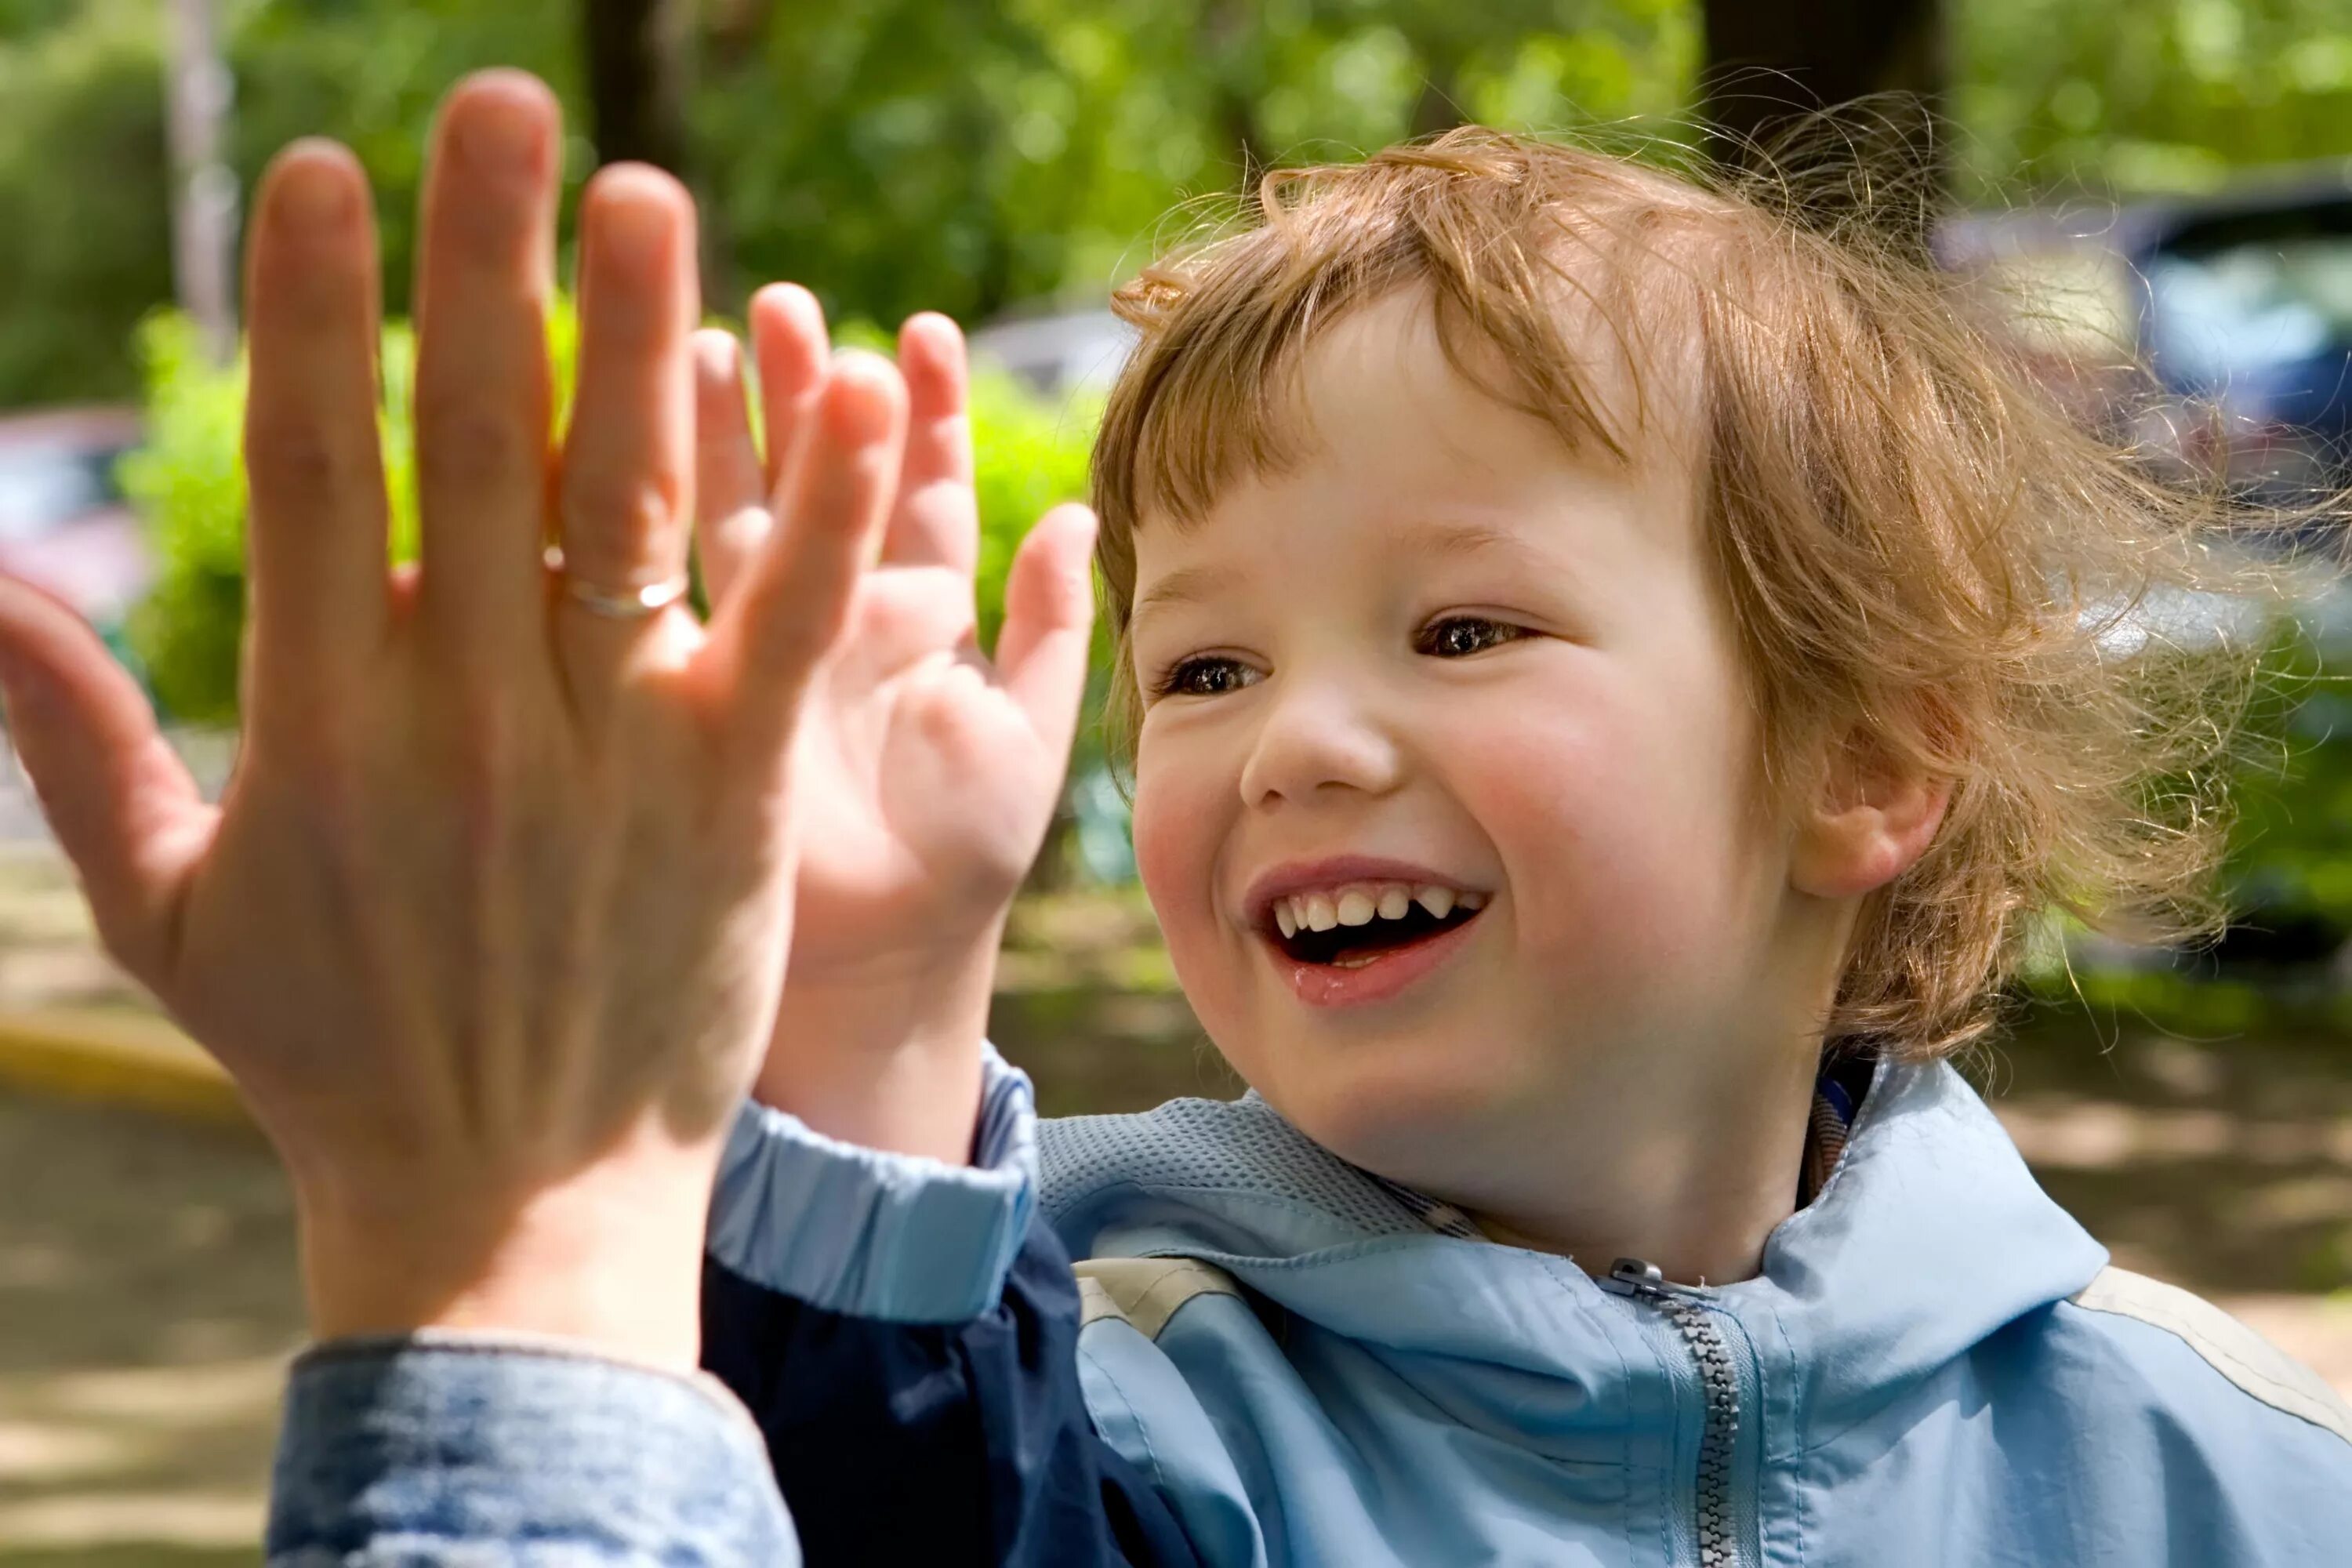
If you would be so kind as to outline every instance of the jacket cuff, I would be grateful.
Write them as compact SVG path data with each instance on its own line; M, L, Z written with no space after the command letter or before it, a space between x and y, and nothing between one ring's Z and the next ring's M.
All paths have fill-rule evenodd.
M971 1166L957 1167L925 1157L883 1152L825 1137L789 1113L747 1101L722 1152L707 1245L713 1261L754 1284L838 1315L910 1323L959 1323L980 1316L996 1305L1034 1208L1037 1167L1033 1093L1027 1076L984 1045L982 1096Z
M538 1564L658 1562L696 1568L757 1563L793 1568L802 1559L759 1432L743 1408L718 1381L605 1359L560 1342L491 1333L438 1331L331 1342L299 1357L292 1367L273 1479L268 1541L268 1562L282 1568L466 1561Z

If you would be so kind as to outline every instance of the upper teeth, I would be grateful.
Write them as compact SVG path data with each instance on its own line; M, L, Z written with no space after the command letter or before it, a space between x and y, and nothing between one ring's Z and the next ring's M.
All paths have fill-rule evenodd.
M1474 911L1482 908L1487 898L1484 893L1458 890L1433 884L1413 885L1397 881L1349 883L1332 889L1312 891L1277 899L1273 905L1274 919L1283 937L1289 938L1300 931L1325 931L1337 926L1361 927L1378 919L1402 920L1416 901L1433 916L1443 920L1456 907Z

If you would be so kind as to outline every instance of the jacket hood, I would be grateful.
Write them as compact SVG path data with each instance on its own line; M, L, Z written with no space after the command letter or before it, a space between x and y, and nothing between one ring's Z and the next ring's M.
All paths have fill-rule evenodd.
M1406 1359L1433 1357L1567 1379L1587 1417L1608 1407L1637 1410L1658 1371L1625 1301L1567 1259L1503 1245L1436 1235L1384 1184L1315 1144L1254 1093L1235 1101L1177 1100L1144 1115L1048 1121L1039 1131L1045 1210L1074 1258L1186 1256L1223 1268L1264 1298L1329 1331ZM1864 1415L2022 1316L2081 1291L2106 1263L2106 1253L2041 1190L1990 1110L1949 1065L1882 1063L1853 1127L1841 1164L1814 1201L1772 1232L1757 1278L1709 1289L1707 1298L1743 1327L1767 1383L1792 1392L1808 1427L1833 1429ZM1612 1259L1586 1260L1604 1275Z

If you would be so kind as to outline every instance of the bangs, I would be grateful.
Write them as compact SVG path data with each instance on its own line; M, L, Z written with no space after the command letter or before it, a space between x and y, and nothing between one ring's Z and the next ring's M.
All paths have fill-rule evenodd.
M1303 364L1320 337L1353 313L1406 290L1424 290L1446 363L1482 395L1551 425L1571 448L1626 460L1644 417L1642 289L1635 260L1662 261L1640 221L1615 222L1638 180L1596 158L1595 188L1570 192L1555 181L1537 182L1498 202L1491 173L1400 159L1360 188L1318 192L1308 202L1289 199L1302 172L1269 172L1261 188L1262 225L1185 254L1178 265L1150 269L1118 296L1119 312L1143 334L1106 422L1096 482L1099 508L1123 536L1149 519L1196 522L1237 479L1283 472L1315 443L1306 404ZM1622 378L1632 386L1630 408L1613 416L1608 383ZM1109 609L1123 622L1124 596L1114 593ZM1587 336L1605 344L1598 363Z

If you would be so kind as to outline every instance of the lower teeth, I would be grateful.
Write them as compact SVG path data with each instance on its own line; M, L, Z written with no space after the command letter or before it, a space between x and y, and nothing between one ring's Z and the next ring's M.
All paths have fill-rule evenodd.
M1382 955L1377 952L1359 956L1336 958L1330 962L1334 966L1353 969L1364 967L1377 961Z

